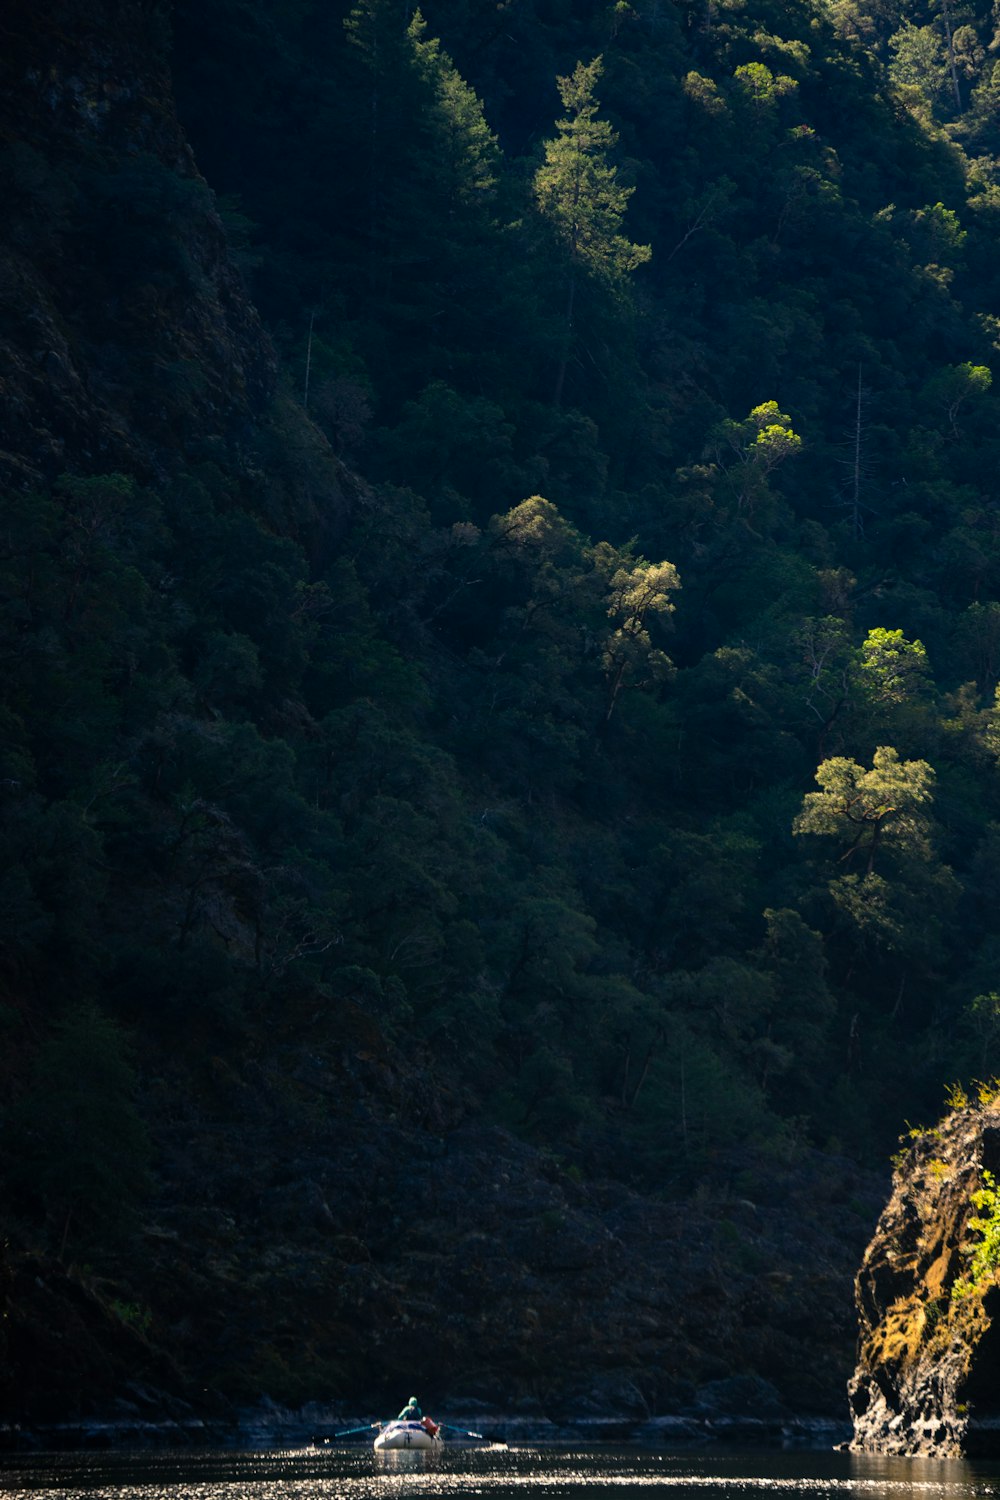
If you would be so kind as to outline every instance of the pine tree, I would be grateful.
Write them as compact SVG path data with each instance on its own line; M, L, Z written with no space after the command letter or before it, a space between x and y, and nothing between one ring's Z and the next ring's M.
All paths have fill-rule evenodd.
M593 94L603 69L600 55L586 65L579 61L572 75L556 80L567 117L557 122L558 136L546 144L544 163L539 167L534 182L536 201L568 253L568 267L564 321L564 351L559 366L554 395L555 404L560 405L573 338L576 295L581 271L597 278L614 291L622 290L630 273L651 258L651 246L632 243L621 232L623 218L634 189L620 185L617 170L607 159L619 139L609 123L597 117L599 102Z
M466 342L478 357L496 341L496 332L485 326L507 274L497 220L501 154L478 99L417 11L409 25L389 0L358 0L345 23L351 62L349 81L357 102L351 127L356 133L359 179L354 193L363 242L355 276L376 351L384 347L388 329L395 349L391 379L400 391L444 375L454 377L457 350ZM469 320L482 330L469 337Z
M418 9L408 29L408 36L418 72L431 93L433 102L430 108L435 146L435 171L439 185L446 195L467 206L489 204L496 192L500 160L498 144L484 117L480 100L458 72L451 58L442 48L438 39L428 36L426 23Z

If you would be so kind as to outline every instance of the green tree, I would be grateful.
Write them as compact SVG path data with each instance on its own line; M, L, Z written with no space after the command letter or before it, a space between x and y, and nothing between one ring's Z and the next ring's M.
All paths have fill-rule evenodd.
M557 122L558 136L546 143L544 163L536 171L534 183L536 201L545 219L552 225L568 256L564 319L564 351L559 366L554 393L555 404L561 403L572 342L578 282L581 272L589 273L615 291L622 289L630 272L651 258L651 246L632 243L620 232L628 202L635 189L620 184L617 169L607 158L619 139L609 123L598 118L599 103L594 92L604 66L600 55L587 64L578 62L573 74L556 80L567 117Z
M621 693L627 686L640 686L665 680L671 669L671 663L664 652L653 647L647 624L650 618L671 613L675 608L668 595L680 588L680 578L674 565L666 561L655 564L640 559L630 566L618 567L612 577L606 613L615 626L603 649L603 660L608 692L605 723L610 721Z
M748 104L752 115L767 118L775 113L779 100L795 92L797 87L795 80L785 75L776 75L766 66L758 61L736 67L734 77L738 90Z
M496 320L507 306L511 263L499 214L502 160L498 144L485 119L481 103L417 11L410 22L390 0L358 0L345 22L349 46L346 82L356 101L348 126L356 138L357 163L346 162L344 177L353 220L343 232L356 242L357 258L350 277L362 298L364 351L385 390L409 395L412 381L446 374L453 379L457 366L475 363L478 377L501 337Z
M470 367L481 387L486 359L499 359L498 349L508 336L503 321L518 323L511 302L519 294L513 285L509 219L501 153L497 140L485 118L482 103L436 38L431 37L418 9L407 32L412 70L422 87L421 118L411 122L407 191L400 194L399 257L406 259L409 276L424 305L418 309L423 331L431 331L433 347L441 351L437 364L451 373L459 362ZM419 475L409 473L407 483L418 482Z
M767 494L769 476L802 447L802 439L793 429L788 415L780 411L777 402L772 400L756 406L743 422L726 420L714 430L709 440L708 453L717 466L736 511L750 524Z
M871 876L881 845L887 844L925 855L928 849L929 824L924 809L932 800L936 772L924 760L902 761L894 748L882 746L874 752L872 769L867 771L854 760L838 756L822 762L815 775L821 790L806 795L792 826L795 834L816 834L833 838L845 846L838 859L847 865L856 858Z
M913 89L931 105L940 99L946 86L948 75L948 60L940 38L933 26L917 26L906 20L903 26L891 39L889 44L893 57L890 67L890 77L897 86Z
M872 628L855 654L852 677L857 724L863 727L867 741L891 738L908 750L923 749L934 742L933 681L925 648L920 640L908 640L901 629Z
M933 419L948 440L957 441L964 435L959 423L959 414L981 411L992 384L992 374L988 367L967 362L956 366L946 366L929 380L922 393L923 398L933 415ZM954 214L938 204L924 212L929 216L934 213L945 231L934 237L947 240L934 259L937 264L948 264L948 250L954 246L954 253L960 253L966 233L959 228Z
M865 694L876 706L885 707L902 704L914 696L927 691L930 684L930 673L925 648L919 640L908 641L900 629L891 630L877 626L869 631L861 648L858 673Z
M447 196L467 205L489 205L496 196L501 161L497 139L485 120L482 105L474 91L460 75L438 39L428 36L426 23L417 9L408 29L408 37L418 70L434 99L431 108L437 149L435 170Z

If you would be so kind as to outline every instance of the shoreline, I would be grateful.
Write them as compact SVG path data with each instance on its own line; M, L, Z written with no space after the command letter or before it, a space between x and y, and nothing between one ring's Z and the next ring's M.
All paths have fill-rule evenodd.
M641 1419L619 1415L580 1418L574 1421L474 1413L444 1424L445 1428L475 1430L488 1442L556 1447L618 1445L653 1448L732 1446L790 1449L832 1449L851 1436L850 1422L827 1417L779 1417L675 1415ZM91 1419L37 1423L0 1423L0 1454L41 1452L217 1449L239 1451L313 1446L319 1451L333 1444L332 1430L351 1417L334 1417L312 1405L297 1412L272 1408L245 1411L235 1422L200 1419ZM347 1449L364 1444L349 1440L337 1444ZM467 1446L466 1439L451 1440L454 1446Z

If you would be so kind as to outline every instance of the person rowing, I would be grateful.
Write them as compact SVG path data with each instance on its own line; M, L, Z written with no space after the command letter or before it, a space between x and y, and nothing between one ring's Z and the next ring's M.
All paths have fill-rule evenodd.
M430 1416L424 1416L415 1396L411 1396L406 1405L397 1417L397 1421L406 1422L418 1422L432 1438L437 1435L439 1427Z

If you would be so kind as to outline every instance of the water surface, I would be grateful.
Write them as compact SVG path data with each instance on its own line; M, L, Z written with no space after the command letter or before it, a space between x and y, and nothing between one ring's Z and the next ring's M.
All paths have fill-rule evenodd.
M1000 1464L865 1458L837 1453L699 1450L665 1452L628 1448L447 1447L437 1453L400 1452L377 1455L368 1447L235 1452L48 1453L0 1457L0 1495L5 1500L337 1500L402 1500L406 1497L485 1497L489 1500L596 1496L601 1488L616 1496L661 1491L666 1500L777 1500L915 1500L969 1500L1000 1495Z

